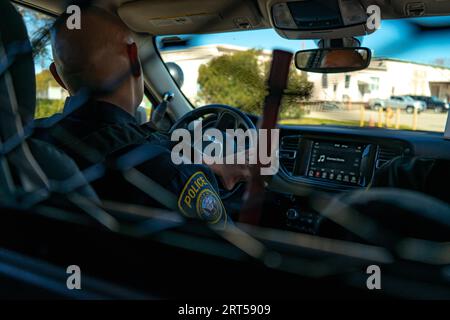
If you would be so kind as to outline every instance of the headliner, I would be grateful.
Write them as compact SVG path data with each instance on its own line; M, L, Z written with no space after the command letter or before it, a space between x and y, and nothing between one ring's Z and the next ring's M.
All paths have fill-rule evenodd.
M160 0L93 0L93 5L105 8L112 12L117 13L132 31L157 35L170 34L203 33L224 32L242 30L242 21L250 29L271 28L270 21L267 10L267 4L274 0L161 0ZM396 19L407 18L405 11L407 3L416 2L411 0L360 0L363 5L378 4L381 9L383 19ZM63 12L65 1L57 0L15 0L15 2L22 3L49 13L57 15ZM421 0L426 4L426 12L424 16L450 15L450 1ZM184 22L176 21L180 17L188 17Z

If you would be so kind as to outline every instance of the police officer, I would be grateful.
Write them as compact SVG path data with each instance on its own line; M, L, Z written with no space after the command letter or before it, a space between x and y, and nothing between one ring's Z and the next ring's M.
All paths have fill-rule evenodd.
M50 65L50 70L57 82L69 91L71 96L66 103L63 114L68 114L48 129L37 130L37 136L54 144L70 155L82 169L111 158L118 159L126 155L132 160L134 169L158 185L152 195L145 194L141 188L131 188L125 184L120 173L108 172L105 178L101 179L94 185L101 196L118 200L135 202L153 206L165 202L161 199L174 196L179 210L187 217L198 217L212 224L225 223L227 219L226 212L219 196L217 183L213 171L218 175L225 187L231 188L239 181L248 176L248 170L243 166L229 165L225 168L219 165L209 167L202 165L176 165L172 163L170 155L170 139L146 127L139 126L133 115L143 98L144 85L137 46L129 29L115 16L99 8L92 7L82 11L82 24L80 30L68 30L63 15L57 22L51 32L54 63ZM91 94L85 102L82 92L87 88ZM113 91L104 90L118 79ZM77 101L82 101L75 111L70 112ZM129 75L122 79L123 75Z

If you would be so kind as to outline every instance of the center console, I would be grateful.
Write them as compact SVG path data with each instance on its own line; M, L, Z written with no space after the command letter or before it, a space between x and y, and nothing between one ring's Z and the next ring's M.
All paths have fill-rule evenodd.
M311 202L319 193L313 192L317 190L328 192L340 192L362 188L369 186L377 169L395 157L409 154L411 149L406 143L393 139L386 141L374 139L370 137L350 137L326 134L307 134L285 135L281 137L279 153L280 165L283 179L288 182L289 187L282 192L271 193L273 206L282 211L282 215L267 215L279 221L270 221L271 225L275 225L304 233L316 234L320 228L323 232L323 218L314 208ZM295 193L296 189L306 190L305 185L311 192Z

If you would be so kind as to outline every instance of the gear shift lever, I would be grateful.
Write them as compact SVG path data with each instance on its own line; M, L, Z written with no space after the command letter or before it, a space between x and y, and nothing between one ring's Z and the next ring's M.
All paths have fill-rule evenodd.
M153 125L159 128L158 124L164 117L166 113L170 103L173 99L175 95L171 92L165 92L163 96L163 99L161 103L156 107L152 113L151 117L151 121Z

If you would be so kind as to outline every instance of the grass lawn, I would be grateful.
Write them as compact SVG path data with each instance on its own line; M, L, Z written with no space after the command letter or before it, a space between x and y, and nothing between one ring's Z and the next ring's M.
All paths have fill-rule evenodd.
M358 126L360 125L359 121L349 120L342 121L338 120L323 119L315 118L300 118L298 119L284 119L280 120L280 124L289 125L329 125L352 126ZM409 126L404 125L400 125L400 129L405 130L411 130L411 127ZM367 127L367 122L366 125Z

